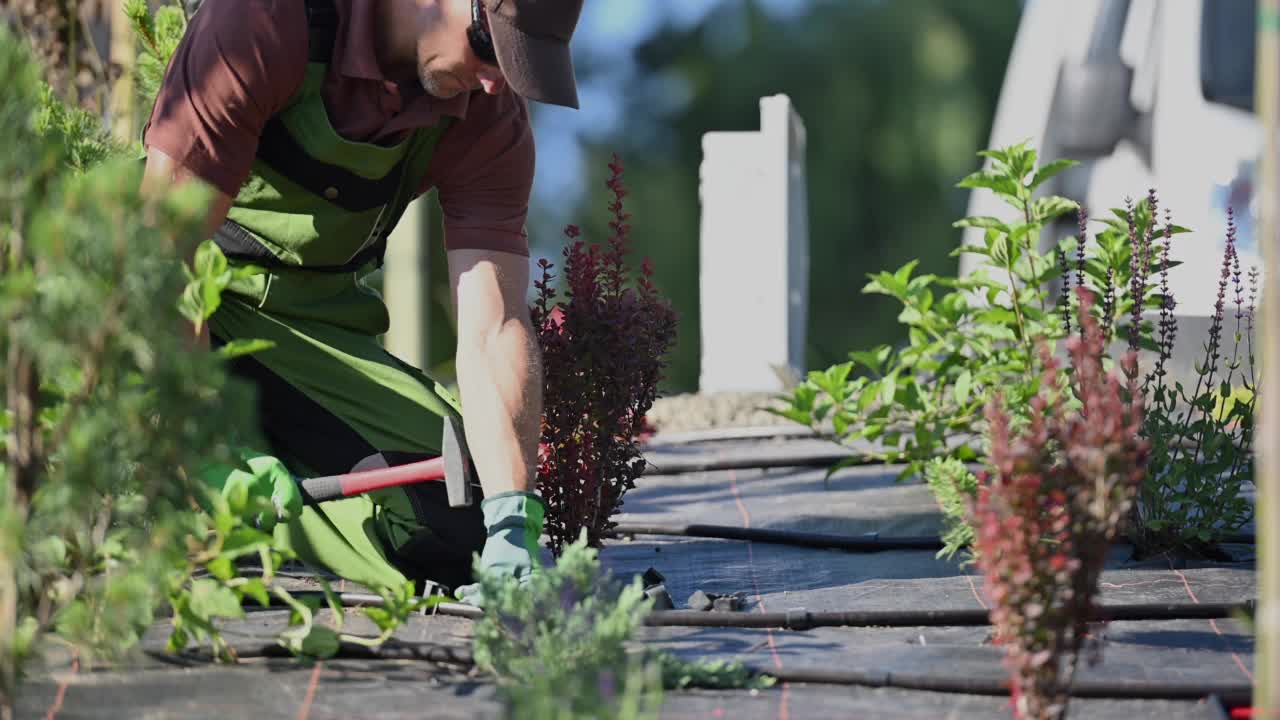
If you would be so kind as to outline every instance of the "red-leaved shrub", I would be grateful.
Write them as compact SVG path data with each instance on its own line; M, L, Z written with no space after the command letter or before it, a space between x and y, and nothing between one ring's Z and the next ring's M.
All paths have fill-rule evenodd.
M675 340L676 314L651 283L652 267L646 258L635 278L626 261L630 228L623 204L622 162L614 155L607 184L613 195L607 247L583 242L574 224L564 230L569 242L564 251L562 299L557 300L549 260L539 260L542 278L534 283L538 295L531 312L544 358L544 409L538 473L538 486L547 506L545 527L553 551L558 555L562 548L577 540L584 527L590 544L596 548L614 524L610 520L645 465L636 440L646 428L645 416L655 400L667 353Z
M1148 446L1139 436L1143 419L1142 399L1136 381L1136 354L1129 352L1121 360L1124 377L1103 370L1104 335L1091 313L1092 297L1079 290L1081 334L1066 339L1072 367L1069 391L1057 386L1058 362L1042 344L1043 387L1034 399L1028 427L1019 431L1010 430L1010 417L997 397L987 406L991 445L989 464L995 474L982 472L974 508L979 566L984 575L997 642L1003 644L1016 717L1037 720L1065 717L1069 687L1085 642L1107 550L1135 496L1147 464Z

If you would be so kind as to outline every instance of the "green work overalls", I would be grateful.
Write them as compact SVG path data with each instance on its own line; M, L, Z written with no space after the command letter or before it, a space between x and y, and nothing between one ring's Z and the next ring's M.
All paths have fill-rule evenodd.
M268 272L232 284L209 323L214 346L236 339L267 339L275 346L234 362L233 371L256 386L263 433L277 456L299 477L345 473L363 459L380 451L395 464L439 455L444 415L461 413L458 402L438 382L386 352L377 339L390 327L387 309L379 294L362 280L380 265L387 238L421 180L447 122L415 131L397 145L387 146L345 140L332 127L321 94L338 22L332 0L307 0L310 48L305 80L289 104L267 123L250 176L214 239L232 262L264 266ZM449 509L441 482L430 482L307 507L299 518L276 528L276 537L307 562L369 587L427 578L452 587L469 581L472 553L483 549L485 532L479 506Z

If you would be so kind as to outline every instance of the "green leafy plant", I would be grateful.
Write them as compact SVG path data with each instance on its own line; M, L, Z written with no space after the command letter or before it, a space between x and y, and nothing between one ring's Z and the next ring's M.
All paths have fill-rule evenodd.
M588 542L597 548L613 525L611 519L643 470L644 460L636 440L646 428L645 416L655 400L667 353L675 341L676 317L668 301L659 294L650 281L652 270L646 259L635 277L627 262L630 226L623 205L622 161L614 157L607 185L615 197L610 204L612 234L604 247L579 241L580 231L572 224L566 228L563 299L557 299L549 260L539 260L542 277L534 282L538 297L531 311L542 352L544 372L544 405L537 482L547 506L546 530L553 551L557 553L586 529Z
M1149 457L1149 444L1137 435L1143 423L1142 397L1137 376L1137 353L1130 351L1110 374L1104 370L1105 344L1099 322L1088 313L1093 303L1087 291L1078 289L1082 333L1066 340L1072 368L1068 387L1062 387L1065 378L1047 345L1041 347L1042 389L1030 402L1031 415L1024 430L1012 430L1010 412L998 393L988 405L992 472L982 471L972 510L976 527L977 564L984 574L997 641L1004 645L1016 717L1044 720L1065 717L1069 689L1088 630L1108 549L1135 497Z
M944 527L941 537L944 546L937 555L950 560L959 552L973 545L975 534L969 515L969 509L977 494L978 478L967 465L954 458L933 458L925 465L924 476L927 484L937 500L942 511Z
M513 717L561 720L597 718L626 719L655 717L661 701L661 672L659 664L627 651L626 645L652 605L638 577L622 588L600 573L596 551L590 547L584 534L579 540L565 547L554 566L535 573L527 586L479 573L484 597L493 598L475 629L475 656L478 667L495 675Z
M159 7L152 12L146 0L125 0L124 12L135 32L142 50L138 57L135 72L135 83L138 96L144 107L150 108L156 97L169 61L182 39L188 23L188 18L180 0Z
M0 111L11 138L0 161L0 352L7 360L1 380L5 398L0 540L0 692L10 708L22 664L33 656L51 632L76 646L85 660L114 657L134 643L164 598L174 568L185 564L184 540L198 527L191 506L198 490L187 480L193 467L228 456L247 398L226 380L219 356L189 352L177 329L182 325L176 302L184 287L180 259L199 235L206 200L203 190L192 186L151 201L138 194L141 167L134 161L85 154L96 128L72 112L50 109L53 101L23 41L0 29L0 70L8 80Z
M584 531L579 540L565 547L554 566L542 569L528 585L481 573L484 597L492 599L474 630L475 659L479 668L496 676L511 717L565 720L630 720L655 717L661 703L663 689L708 688L768 688L776 681L735 662L688 661L662 651L631 650L627 647L652 606L652 600L646 597L639 577L624 585L600 570L597 550L589 545Z
M1236 531L1253 517L1253 505L1241 492L1254 477L1253 418L1258 389L1252 336L1259 275L1255 267L1249 273L1249 301L1245 303L1245 285L1236 248L1236 229L1230 209L1216 302L1202 361L1196 364L1197 382L1190 392L1179 382L1170 383L1165 365L1171 355L1177 328L1172 299L1161 308L1154 366L1143 378L1144 391L1151 401L1141 433L1152 445L1151 467L1132 512L1129 534L1141 555L1173 550L1198 554L1208 552L1224 534ZM1166 226L1162 244L1155 244L1148 234L1140 254L1169 256L1171 228ZM1230 320L1226 315L1228 286L1234 291L1234 330L1229 352L1222 332ZM1161 271L1160 285L1167 289L1167 271Z
M380 630L372 637L344 632L345 609L324 578L319 578L322 590L321 596L296 596L275 582L276 574L284 562L295 559L294 554L277 547L271 534L255 527L255 521L265 509L266 498L252 498L243 492L234 492L225 497L214 492L204 495L205 512L196 513L186 540L185 563L175 563L168 574L167 599L172 611L171 630L167 648L171 653L185 650L191 642L208 646L217 659L230 662L238 659L217 628L220 620L244 618L244 606L251 600L265 608L275 603L291 610L287 626L276 641L296 655L321 658L334 656L343 642L374 647L386 641L416 610L433 605L439 599L416 597L412 581L400 586L372 588L381 596L382 604L359 609ZM333 628L315 622L316 612L326 605L332 612ZM256 567L240 567L243 559L257 560Z
M1169 257L1173 236L1190 231L1175 224L1166 209L1163 226L1159 221L1159 198L1154 190L1091 224L1086 209L1078 208L1078 233L1039 253L1041 229L1051 220L1077 208L1074 202L1058 197L1034 198L1036 187L1073 163L1062 159L1037 168L1035 151L1019 145L983 153L991 165L965 178L959 186L993 191L1016 212L1009 220L986 216L961 219L955 226L982 228L983 243L955 251L983 256L982 267L964 279L914 276L914 261L893 272L873 273L863 292L890 295L903 303L899 319L907 328L908 344L850 353L850 362L812 372L772 411L817 430L833 429L835 441L861 451L828 471L871 458L907 464L900 476L923 476L936 494L945 516L943 555L950 557L973 536L958 498L971 481L956 466L932 462L942 457L968 463L982 454L983 408L995 390L1002 391L1015 428L1025 427L1030 398L1038 391L1033 345L1040 340L1054 342L1081 331L1077 288L1087 295L1106 347L1122 341L1149 361L1141 385L1152 406L1141 433L1152 443L1151 475L1146 479L1126 532L1144 554L1172 549L1200 553L1253 516L1240 488L1252 473L1252 411L1256 394L1251 341L1253 301L1246 310L1233 226L1229 227L1215 316L1196 387L1188 389L1166 377L1176 329L1167 273L1180 264ZM1227 282L1235 288L1235 340L1229 351L1221 337ZM938 298L936 288L950 289Z
M776 685L776 678L768 675L755 672L738 662L720 661L686 661L671 654L663 652L657 654L657 661L661 668L664 689L682 689L691 688L714 689L764 689Z
M1039 237L1044 225L1076 208L1075 202L1055 196L1037 198L1033 195L1044 182L1074 163L1062 159L1037 168L1037 153L1024 144L981 153L991 165L966 177L958 186L990 189L1017 212L1013 220L973 216L956 222L956 226L982 228L983 244L959 248L954 254L973 253L986 257L984 265L967 278L914 275L916 260L895 271L872 273L862 292L892 296L903 305L898 320L907 327L908 343L902 347L883 346L850 353L850 361L822 371L813 371L772 411L821 431L829 421L838 443L855 446L861 453L832 467L829 472L871 458L908 464L901 476L922 475L926 461L944 455L968 462L979 458L978 435L983 408L993 389L1000 388L1012 406L1023 406L1035 391L1034 344L1038 338L1057 338L1063 334L1062 311L1052 303L1048 283L1063 272L1054 253L1041 253ZM1073 242L1064 240L1055 252L1074 252ZM1098 257L1096 261L1117 264L1119 259Z
M373 639L339 633L312 623L313 599L296 600L271 581L287 555L254 522L268 507L241 490L224 497L194 479L202 466L237 463L235 448L258 443L234 428L250 427L251 399L225 372L225 359L264 347L260 342L235 343L215 353L192 352L182 330L185 318L198 326L215 310L229 278L253 268L230 270L216 246L202 241L193 267L183 267L202 231L208 192L193 184L153 199L139 193L142 166L105 135L94 117L65 105L44 83L23 41L0 27L0 70L9 80L0 110L11 140L0 158L0 356L4 356L0 491L0 717L9 718L23 668L52 639L71 644L83 661L110 660L129 650L167 602L172 610L171 650L206 642L222 660L235 657L216 629L220 619L241 617L246 600L268 604L273 596L293 608L291 626L280 641L297 653L320 655L336 650L337 641L380 643L423 602L409 588L377 588L385 603L365 611L381 630ZM261 560L262 574L242 577L236 563L254 554Z

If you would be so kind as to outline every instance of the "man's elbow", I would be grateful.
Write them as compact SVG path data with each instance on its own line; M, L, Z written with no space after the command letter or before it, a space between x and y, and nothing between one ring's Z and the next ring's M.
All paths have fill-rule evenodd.
M164 152L151 147L148 154L140 189L143 195L155 197L174 187L190 182L197 182L209 189L211 194L202 237L209 237L224 221L235 199L192 174Z

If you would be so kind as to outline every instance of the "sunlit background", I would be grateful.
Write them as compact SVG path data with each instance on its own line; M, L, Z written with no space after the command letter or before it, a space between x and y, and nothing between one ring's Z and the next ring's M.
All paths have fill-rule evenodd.
M635 252L654 259L656 283L681 312L680 339L669 370L668 392L696 390L698 377L698 176L704 132L758 129L761 96L788 94L807 128L811 280L806 361L813 368L845 360L849 350L899 339L894 306L859 294L866 274L920 257L922 272L955 272L956 260L948 255L961 237L949 224L964 214L967 195L953 184L978 165L975 153L985 145L1020 12L1015 0L645 0L590 0L586 5L574 46L583 106L580 111L539 107L535 111L539 163L530 227L535 255L557 257L564 223L582 224L590 239L604 240L606 200L602 183L610 153L619 153L627 168Z
M657 288L672 300L682 320L663 393L697 392L700 381L700 167L707 133L760 130L761 98L785 94L806 129L808 300L802 371L844 362L850 352L905 339L896 301L860 292L869 274L919 260L916 273L964 274L971 256L957 260L951 252L969 238L951 224L967 214L1008 214L992 194L963 191L956 182L981 166L980 149L1027 141L1040 150L1042 162L1065 156L1082 162L1041 189L1088 204L1095 219L1155 186L1178 223L1196 231L1174 250L1183 265L1172 274L1182 316L1211 316L1228 209L1235 210L1242 267L1258 263L1256 180L1261 133L1253 103L1256 0L733 0L587 0L573 45L582 107L577 111L533 103L538 163L529 221L533 258L559 262L565 224L581 225L588 241L607 241L607 162L616 152L625 166L635 265L650 257ZM423 213L393 240L388 257L423 237L430 259L409 258L409 296L388 298L394 320L408 317L410 361L449 376L454 348L438 206L430 195L414 207ZM71 74L62 59L60 86L76 85L82 102L120 128L129 116L137 126L146 108L118 109L129 83L105 78L101 62L81 62ZM137 50L127 26L110 22L122 0L70 1L88 30L83 56L126 57ZM1 7L32 26L55 5L28 0ZM759 279L746 270L724 293L750 296ZM1074 217L1065 217L1043 238L1050 242L1074 233ZM430 269L425 291L417 290L415 263ZM742 247L769 240L746 231Z

